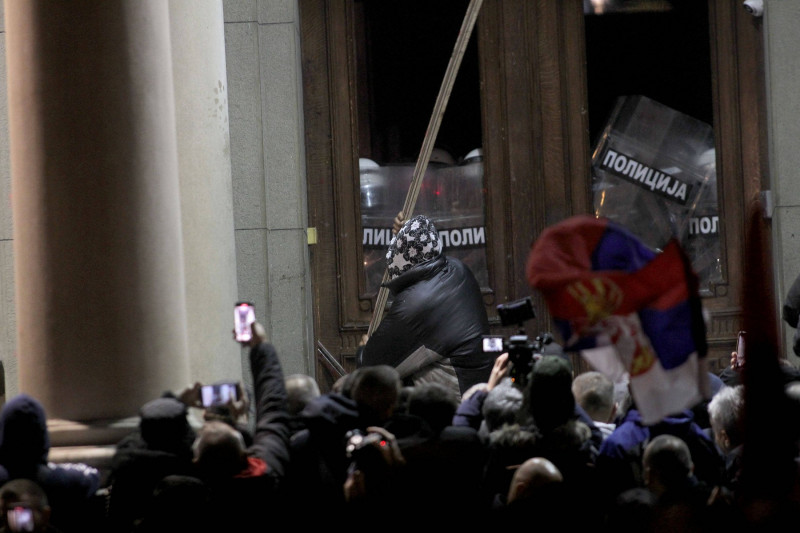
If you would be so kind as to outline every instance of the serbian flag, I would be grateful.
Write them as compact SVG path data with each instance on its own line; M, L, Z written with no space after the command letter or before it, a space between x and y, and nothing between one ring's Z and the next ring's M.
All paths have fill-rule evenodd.
M645 424L653 424L708 397L709 388L705 357L707 350L705 327L695 274L677 239L672 239L660 253L652 251L630 232L612 221L587 215L577 215L545 229L533 245L526 266L527 279L532 288L540 291L561 334L565 349L579 352L592 367L606 374L616 382L628 380L633 398Z

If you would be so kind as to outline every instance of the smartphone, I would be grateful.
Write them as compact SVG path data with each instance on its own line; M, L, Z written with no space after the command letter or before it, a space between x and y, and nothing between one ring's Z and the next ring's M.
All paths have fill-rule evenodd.
M489 335L487 336L483 336L482 343L483 341L483 352L488 353L502 353L504 350L504 340L502 336L497 336Z
M15 532L19 532L34 531L34 521L33 512L30 507L19 505L15 505L7 510L7 522L9 530Z
M203 407L209 407L222 404L226 404L230 400L237 401L238 399L237 388L236 383L217 383L219 384L205 385L201 387L201 400Z
M740 367L744 366L745 362L745 338L746 332L741 330L738 334L737 345L737 365Z
M236 340L239 342L249 342L252 338L252 325L255 321L255 316L254 307L251 302L241 301L235 304L234 316Z

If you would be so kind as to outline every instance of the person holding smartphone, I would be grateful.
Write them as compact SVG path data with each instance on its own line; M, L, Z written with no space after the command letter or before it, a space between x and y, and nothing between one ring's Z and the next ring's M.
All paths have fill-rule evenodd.
M84 463L48 462L51 438L47 423L47 416L43 406L36 398L22 392L13 397L0 410L0 484L22 479L32 479L49 497L48 505L53 510L50 519L53 526L65 531L80 531L93 530L95 517L91 511L94 496L102 481L98 469ZM21 508L18 519L23 520L27 513Z
M18 478L7 482L0 487L0 509L3 519L3 526L0 531L9 532L59 533L61 532L50 523L51 509L45 491L34 481L23 478Z
M286 506L282 486L289 460L289 440L290 432L284 376L276 350L267 340L265 330L259 322L253 321L250 325L251 335L237 339L237 328L233 328L233 339L249 351L248 358L253 381L255 409L255 419L252 440L248 445L244 434L233 425L223 420L206 417L192 445L192 468L187 478L199 481L206 490L202 501L198 501L197 511L203 514L204 531L250 531L260 519L253 516L267 517L270 523L281 523L286 517ZM141 523L141 531L158 530L163 520L171 523L180 518L181 508L166 506L150 506ZM171 485L171 498L190 498L199 491L196 483L178 483ZM196 384L184 399L196 406L201 406L200 391L201 385Z
M745 358L744 355L745 331L740 331L737 337L737 344L736 349L731 352L729 365L720 372L719 376L723 383L728 386L734 386L742 383L742 377L741 373L744 367ZM741 351L741 358L739 354Z
M253 381L255 409L254 429L252 443L247 446L242 434L229 424L216 420L206 420L199 431L193 446L195 474L209 489L208 522L212 530L229 531L246 531L251 524L253 512L266 513L277 523L278 518L285 509L280 488L289 462L289 443L290 431L284 375L275 347L267 340L265 330L259 322L255 321L251 325L252 334L249 339L237 341L243 347L249 349L248 357ZM236 330L232 337L236 340Z

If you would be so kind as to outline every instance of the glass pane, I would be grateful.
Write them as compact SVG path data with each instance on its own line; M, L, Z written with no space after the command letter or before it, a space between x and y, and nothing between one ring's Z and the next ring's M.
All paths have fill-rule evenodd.
M592 161L594 204L595 214L613 219L628 229L654 250L662 248L672 236L677 237L689 256L700 279L701 294L712 294L713 285L722 281L722 275L714 139L712 126L643 96L629 96L620 98L595 150Z
M365 281L368 295L376 295L385 270L385 254L390 241L393 219L403 208L441 86L469 4L468 0L433 2L429 0L366 0L355 4L362 29L363 42L356 43L361 205ZM481 131L477 38L474 33L468 43L443 115L432 154L412 213L430 217L439 232L444 253L462 259L472 270L482 287L488 287Z
M476 150L460 163L430 163L423 178L414 210L414 214L424 214L432 220L438 230L444 253L460 259L470 267L482 287L488 287L488 277L486 253L483 165L480 151ZM377 292L386 267L385 256L392 234L391 230L394 217L403 207L413 176L414 164L392 164L383 166L363 157L360 162L361 194L361 207L363 234L364 268L368 293Z

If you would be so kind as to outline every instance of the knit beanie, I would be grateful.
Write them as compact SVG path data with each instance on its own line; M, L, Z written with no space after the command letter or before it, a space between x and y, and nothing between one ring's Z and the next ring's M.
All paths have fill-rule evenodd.
M441 254L442 247L436 228L428 218L422 215L417 215L406 222L390 242L386 258L389 277L393 279L417 265L433 260Z
M173 453L183 453L190 449L195 437L195 433L187 418L187 406L176 398L168 397L161 397L150 401L141 406L139 411L140 417L139 427L142 438L147 444L148 448Z

